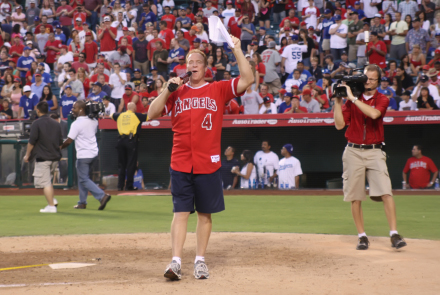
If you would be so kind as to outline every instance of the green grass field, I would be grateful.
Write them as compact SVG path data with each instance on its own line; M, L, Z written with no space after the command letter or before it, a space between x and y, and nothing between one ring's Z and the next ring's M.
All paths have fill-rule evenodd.
M154 232L169 232L170 223L172 218L172 204L170 196L114 196L104 211L98 211L98 202L90 196L87 210L72 209L78 200L78 196L63 196L57 197L59 203L58 214L43 214L38 211L46 205L44 196L0 196L0 236L88 234ZM351 217L350 204L342 201L342 196L226 196L226 211L213 215L213 231L222 232L259 232L332 234L355 235L356 231ZM406 238L440 239L440 232L438 228L440 221L440 196L396 196L399 232ZM382 204L369 201L363 203L365 221L367 234L373 236L388 236L388 227ZM190 219L189 231L195 231L196 218L193 214Z

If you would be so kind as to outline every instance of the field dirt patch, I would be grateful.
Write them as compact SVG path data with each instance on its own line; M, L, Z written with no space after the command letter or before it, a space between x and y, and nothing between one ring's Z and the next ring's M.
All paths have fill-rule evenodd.
M195 233L188 234L182 264L183 280L176 282L167 281L163 276L163 272L171 257L170 234L136 234L77 235L63 236L11 237L0 238L0 268L71 261L90 262L95 258L101 258L97 265L78 269L51 270L48 266L4 271L0 271L0 294L165 294L237 294L429 294L440 294L440 284L438 278L438 270L440 263L440 241L419 240L407 239L408 246L398 251L391 249L389 238L370 237L370 249L366 251L356 251L357 236L259 233L213 233L208 248L206 259L211 275L210 279L201 281L195 280L192 274L195 254Z

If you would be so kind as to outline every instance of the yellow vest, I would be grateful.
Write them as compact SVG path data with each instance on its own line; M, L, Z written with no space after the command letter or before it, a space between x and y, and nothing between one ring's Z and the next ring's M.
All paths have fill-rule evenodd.
M117 125L118 131L120 135L130 135L130 132L131 133L136 136L138 124L139 125L141 123L136 114L131 111L127 111L120 114L117 120Z

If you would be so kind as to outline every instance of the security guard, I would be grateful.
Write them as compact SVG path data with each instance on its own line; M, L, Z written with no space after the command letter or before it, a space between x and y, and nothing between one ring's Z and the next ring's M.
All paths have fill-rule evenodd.
M127 112L115 113L111 115L112 119L116 121L119 134L118 143L116 147L118 151L118 165L119 169L118 178L118 190L129 190L136 190L137 188L133 187L134 175L137 164L137 157L138 139L141 128L141 123L147 121L147 114L136 113L136 104L130 102L127 106ZM127 177L126 183L125 181L126 175Z

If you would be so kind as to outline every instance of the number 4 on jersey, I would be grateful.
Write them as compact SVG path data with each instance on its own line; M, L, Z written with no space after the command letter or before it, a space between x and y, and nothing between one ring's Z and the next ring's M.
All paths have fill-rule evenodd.
M208 130L211 130L212 128L211 113L208 113L205 117L202 123L202 128L204 128Z

